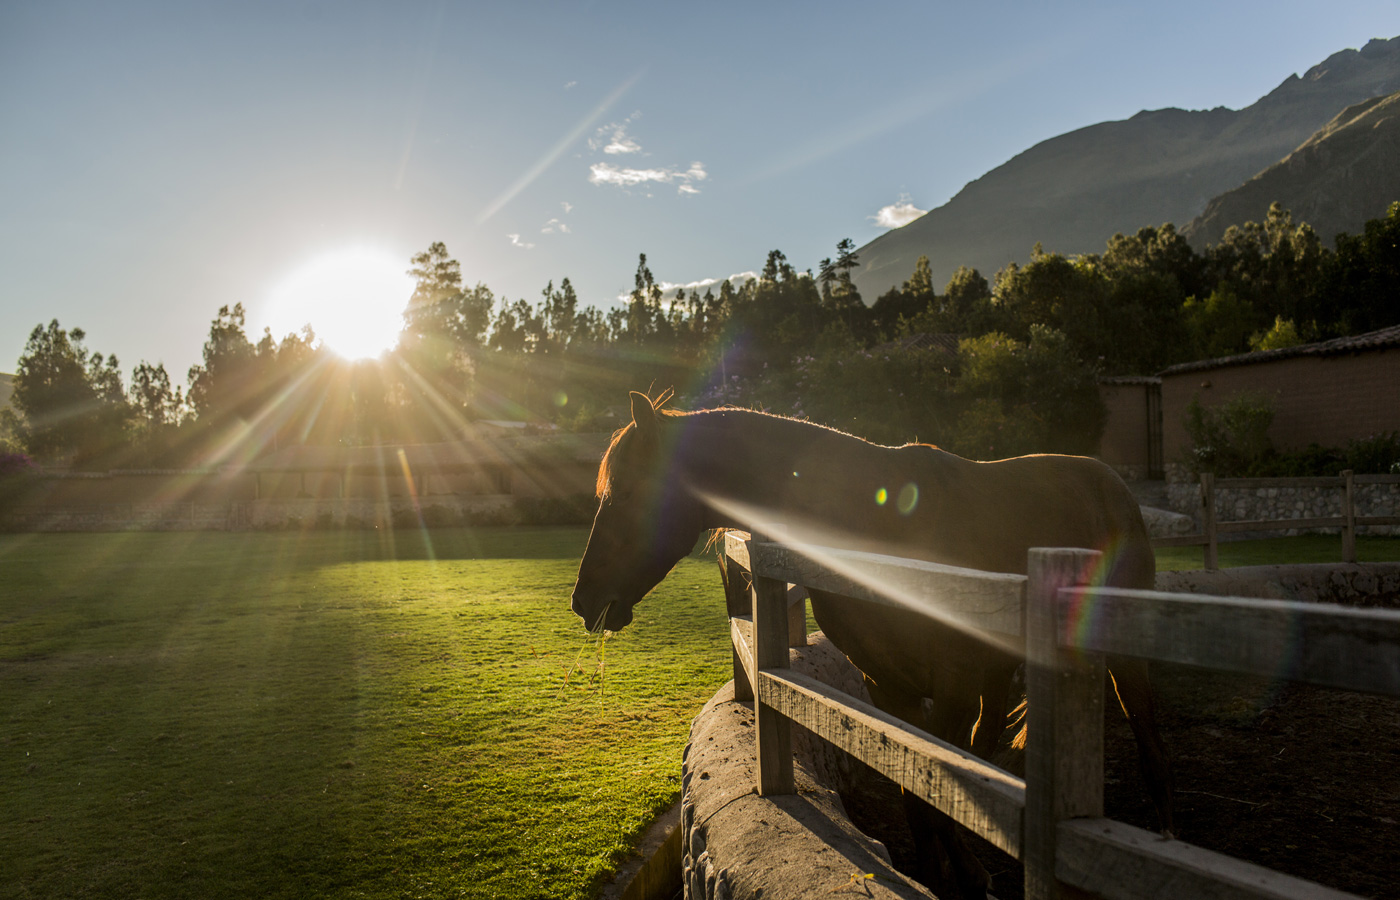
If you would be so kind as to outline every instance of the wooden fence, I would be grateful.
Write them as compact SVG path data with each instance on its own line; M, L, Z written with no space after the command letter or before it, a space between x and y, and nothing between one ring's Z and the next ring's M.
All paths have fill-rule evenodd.
M789 723L796 722L915 793L1024 864L1027 900L1059 897L1065 886L1105 898L1339 898L1353 896L1103 817L1104 654L1119 654L1400 697L1400 612L1325 605L1086 587L1079 581L1100 554L1083 549L1032 549L1027 577L981 572L886 556L822 548L805 552L731 531L724 545L738 699L756 699L758 793L768 795L794 792ZM965 624L1021 642L1027 647L1028 738L1024 781L789 667L789 583L883 603L909 592L936 600L939 610ZM750 573L751 617L733 616L740 572ZM1084 628L1083 611L1092 609L1092 628Z
M1198 534L1154 538L1153 547L1204 546L1204 567L1208 570L1218 569L1218 541L1221 534L1313 528L1340 528L1342 544L1342 560L1350 564L1356 561L1355 537L1358 526L1400 526L1400 516L1357 516L1355 486L1365 484L1400 484L1400 475L1356 475L1348 470L1335 477L1216 479L1212 473L1201 473L1202 531ZM1342 490L1341 514L1337 516L1249 520L1219 522L1217 515L1216 494L1219 489L1332 488Z

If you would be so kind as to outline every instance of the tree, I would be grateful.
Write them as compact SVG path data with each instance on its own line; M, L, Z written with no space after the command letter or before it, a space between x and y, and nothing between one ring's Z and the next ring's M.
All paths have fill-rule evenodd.
M1322 336L1338 336L1362 333L1400 323L1400 305L1394 301L1400 294L1400 200L1391 205L1385 217L1368 221L1360 235L1341 234L1337 237L1335 254L1328 254L1324 259L1317 284L1308 299L1299 319L1317 323Z
M197 418L207 426L213 426L232 417L248 420L255 414L257 407L256 349L245 333L246 313L241 303L232 306L221 306L216 317L211 323L209 335L203 347L203 364L194 366L189 371L189 401Z
M1108 415L1098 388L1096 367L1082 363L1067 337L1055 329L1037 323L1029 328L1029 340L1024 343L997 331L959 342L960 373L955 390L969 403L957 424L954 445L961 454L980 459L997 458L1032 452L1091 453L1096 450Z
M77 465L94 460L118 449L129 413L116 357L90 353L84 345L85 333L79 328L64 330L55 318L46 326L35 326L19 360L12 401L23 417L21 430L27 450L39 457L57 457L73 453Z
M154 366L143 360L133 369L129 391L129 400L132 413L131 428L135 446L148 458L161 458L169 452L174 432L181 420L185 400L181 388L172 389L170 378L162 362Z

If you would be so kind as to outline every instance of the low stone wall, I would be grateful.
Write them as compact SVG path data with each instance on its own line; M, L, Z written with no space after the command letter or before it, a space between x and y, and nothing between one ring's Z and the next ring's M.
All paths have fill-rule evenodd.
M1342 515L1343 491L1338 487L1288 487L1235 488L1216 484L1216 516L1219 522L1321 517ZM1400 516L1400 484L1357 484L1354 489L1357 516ZM1202 514L1199 482L1173 482L1166 485L1167 502L1170 510L1193 517L1199 528ZM1366 526L1358 528L1358 534L1400 535L1400 526ZM1281 536L1292 536L1306 532L1297 528L1269 532ZM1306 530L1313 533L1338 533L1338 528Z
M221 530L231 531L318 528L384 528L425 526L543 524L538 518L550 516L536 507L551 503L558 507L559 524L581 524L574 499L522 498L504 495L434 495L419 499L395 498L385 501L358 499L319 500L311 499L285 499L203 503L192 502L92 504L61 506L15 506L0 510L0 530L19 532Z
M841 780L841 769L850 770L849 758L807 734L800 726L793 726L796 794L761 798L755 791L754 719L751 704L734 702L732 681L717 693L694 720L683 760L681 823L685 896L691 900L814 900L847 890L866 898L928 898L933 895L895 870L883 845L861 833L851 822L829 779ZM809 639L809 646L790 651L792 668L845 689L864 693L854 669L819 632Z
M1362 607L1400 608L1400 563L1321 564L1238 567L1211 571L1199 570L1158 572L1155 585L1158 590L1216 595L1341 604Z

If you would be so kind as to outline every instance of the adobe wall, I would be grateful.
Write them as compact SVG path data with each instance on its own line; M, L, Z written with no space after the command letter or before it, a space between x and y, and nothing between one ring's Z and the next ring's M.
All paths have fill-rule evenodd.
M1098 457L1130 479L1139 480L1146 477L1150 461L1148 418L1148 385L1100 383L1099 389L1107 410L1107 418Z
M1216 406L1244 391L1273 398L1276 414L1269 434L1279 450L1299 450L1311 443L1334 447L1382 432L1400 430L1400 348L1386 348L1354 354L1327 356L1298 356L1267 362L1162 375L1163 442L1166 463L1182 461L1191 446L1183 424L1188 403L1197 396L1204 406Z

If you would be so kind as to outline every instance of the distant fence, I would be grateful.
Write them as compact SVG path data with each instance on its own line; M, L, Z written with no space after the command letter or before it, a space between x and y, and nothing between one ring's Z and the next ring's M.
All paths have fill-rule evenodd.
M1335 477L1228 479L1217 479L1209 472L1200 475L1200 494L1202 513L1202 531L1197 534L1153 538L1153 547L1204 546L1204 567L1209 570L1218 569L1218 538L1224 534L1326 528L1339 528L1341 536L1341 561L1351 563L1356 561L1355 539L1358 527L1400 526L1400 515L1357 515L1357 488L1362 485L1400 485L1400 475L1357 475L1348 470ZM1288 517L1219 522L1217 499L1219 492L1225 490L1246 490L1278 491L1300 488L1331 488L1341 491L1340 515Z
M1065 886L1106 898L1340 898L1353 896L1103 817L1104 654L1118 654L1400 697L1400 612L1328 605L1089 587L1079 581L1100 554L1076 549L1032 549L1028 561L1029 577L982 572L893 557L821 548L820 557L839 564L840 572L797 550L730 531L723 546L738 699L756 699L757 789L762 796L794 792L790 723L795 722L867 764L1024 863L1027 900L1058 897ZM1028 738L1024 781L846 694L789 669L789 583L888 605L890 589L936 598L939 609L973 627L1024 642L1027 649ZM751 616L733 615L742 572L750 575ZM1082 628L1076 612L1093 609L1093 629Z

